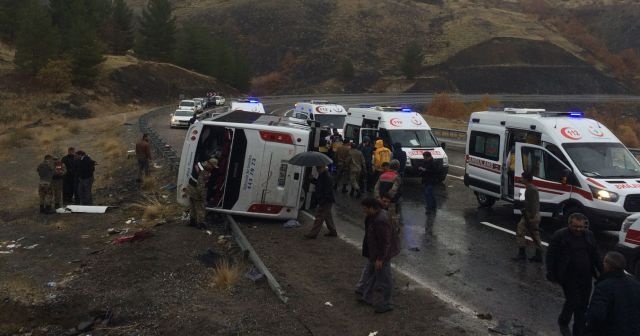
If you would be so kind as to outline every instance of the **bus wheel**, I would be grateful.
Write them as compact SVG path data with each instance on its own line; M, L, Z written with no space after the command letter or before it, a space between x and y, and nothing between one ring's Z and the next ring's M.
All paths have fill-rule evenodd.
M492 207L495 203L496 202L496 198L487 195L482 193L476 192L476 196L477 200L481 207L485 207L488 208Z

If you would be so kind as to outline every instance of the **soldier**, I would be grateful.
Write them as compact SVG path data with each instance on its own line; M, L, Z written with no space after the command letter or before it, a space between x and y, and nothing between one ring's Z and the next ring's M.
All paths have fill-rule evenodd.
M52 156L47 154L44 158L44 161L37 167L37 171L39 175L40 180L38 189L40 201L40 213L48 214L52 213L52 199L51 184L54 172L52 160Z
M345 193L347 192L347 185L349 182L349 170L351 158L350 152L351 150L351 143L348 139L339 147L337 147L334 157L334 160L336 164L337 173L334 190L335 189L342 185L342 192Z
M194 169L189 179L189 185L187 188L187 193L190 203L190 220L189 225L198 227L199 228L205 228L206 226L204 222L206 214L206 206L207 184L212 171L218 168L218 160L214 158L210 158L209 160L198 163Z
M66 173L63 179L63 200L64 204L72 204L74 196L77 196L76 193L77 186L76 163L76 158L75 151L74 147L68 147L68 154L62 158L62 163L65 165ZM78 201L76 197L76 202Z
M536 187L532 184L533 178L532 174L527 171L522 173L522 181L526 188L525 193L524 206L521 219L517 225L517 232L516 236L519 249L518 248L518 253L514 259L516 261L526 260L526 244L525 233L528 231L536 247L535 256L529 259L531 262L542 262L542 248L539 230L539 224L541 220L540 212L539 193Z
M373 155L374 149L368 136L364 136L362 139L362 143L358 146L358 150L360 150L365 160L365 169L363 172L363 189L369 192L373 191L373 187L374 181L372 181L372 167Z
M63 180L67 172L66 166L65 166L58 156L53 159L53 165L54 169L53 174L51 186L53 196L54 206L54 210L59 208L64 204L62 203L63 197Z
M366 173L365 159L361 151L357 149L350 146L351 148L349 152L350 156L349 165L349 180L351 187L350 194L355 197L359 198L361 194L360 187L359 183L361 174Z

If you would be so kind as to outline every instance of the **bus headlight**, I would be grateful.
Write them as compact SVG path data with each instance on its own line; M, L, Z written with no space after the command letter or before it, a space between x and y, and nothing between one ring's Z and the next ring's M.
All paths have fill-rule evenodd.
M619 199L619 195L616 193L594 187L590 185L591 186L589 186L593 195L593 197L599 200L611 202L615 202Z

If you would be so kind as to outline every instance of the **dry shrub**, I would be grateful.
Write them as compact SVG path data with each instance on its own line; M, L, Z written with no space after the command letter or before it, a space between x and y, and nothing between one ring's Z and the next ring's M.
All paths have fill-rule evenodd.
M143 210L142 217L143 221L148 222L164 218L166 205L164 204L157 198L149 196L144 196L144 200L133 205L135 207Z
M500 102L497 100L488 95L484 95L482 99L479 101L473 102L469 105L468 112L486 111L491 107L496 107L500 105Z
M619 125L615 131L617 136L626 146L631 147L640 147L640 142L636 133L632 126L628 125Z
M52 146L59 141L69 137L70 135L69 129L65 126L60 125L56 125L48 128L40 128L36 134L37 140L41 146L48 147Z
M212 278L212 285L218 288L226 290L231 290L238 283L240 279L240 275L241 271L238 265L230 263L228 260L224 259L216 264Z
M118 161L118 160L126 158L127 148L121 138L114 136L108 136L103 138L98 142L98 146L102 155L103 159L107 162L113 163Z
M454 119L465 120L469 118L469 113L464 103L452 100L447 93L442 93L437 95L436 95L427 108L426 114L434 116L442 117L450 119Z
M31 134L30 130L22 128L18 128L8 132L5 136L2 142L3 147L14 147L19 148L23 146L27 140L32 140L33 138L32 134Z
M257 77L251 80L251 85L252 91L259 95L266 95L270 94L274 92L282 86L286 78L281 72L275 71L265 75Z
M81 127L77 124L71 124L68 126L68 130L71 134L76 135L80 133L81 129Z
M72 85L72 65L70 60L50 60L45 67L40 70L37 76L38 80L47 88L55 92L63 92L69 89Z

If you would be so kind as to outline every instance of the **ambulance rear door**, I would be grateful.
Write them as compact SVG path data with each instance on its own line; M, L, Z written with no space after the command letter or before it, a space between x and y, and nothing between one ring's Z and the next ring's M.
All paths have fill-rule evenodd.
M516 159L514 193L514 203L518 209L524 200L525 186L522 179L522 172L529 171L533 176L533 185L539 190L540 207L541 215L548 217L553 216L558 211L560 206L567 200L571 198L573 187L567 182L571 180L572 173L570 168L554 155L543 147L535 145L522 143L515 143Z

